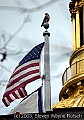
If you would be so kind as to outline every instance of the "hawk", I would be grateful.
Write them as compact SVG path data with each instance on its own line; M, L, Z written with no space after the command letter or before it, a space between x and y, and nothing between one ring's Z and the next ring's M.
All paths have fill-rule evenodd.
M49 22L50 18L49 14L47 13L45 13L45 16L41 25L41 27L45 24L43 23Z

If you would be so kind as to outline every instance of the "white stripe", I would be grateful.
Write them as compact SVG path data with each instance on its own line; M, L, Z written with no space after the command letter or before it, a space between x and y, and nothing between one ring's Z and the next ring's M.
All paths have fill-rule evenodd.
M29 68L23 71L22 71L14 76L15 77L12 77L8 83L8 85L17 78L23 75L28 72L39 69L39 66L36 66Z
M19 93L17 89L15 92L15 93L20 99L21 97Z
M40 60L38 59L36 60L32 60L25 63L17 68L14 72L14 73L24 67L30 64L40 62Z
M24 90L25 89L21 88L20 89L22 92L25 97L25 95Z
M5 100L8 105L10 105L10 103L7 98L8 97L4 97Z
M12 95L14 94L9 94L10 98L13 100L17 99Z
M37 73L34 73L36 74L32 74L22 79L13 85L7 88L5 92L5 93L20 85L22 83L29 79L30 79L41 74Z

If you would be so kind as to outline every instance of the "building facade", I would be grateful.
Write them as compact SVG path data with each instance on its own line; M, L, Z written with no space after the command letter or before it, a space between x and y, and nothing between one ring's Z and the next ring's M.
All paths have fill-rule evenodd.
M71 18L73 34L73 52L69 60L69 62L70 66L65 70L63 75L62 78L62 83L63 85L59 95L59 99L60 101L52 106L53 110L55 108L63 108L80 107L84 107L84 0L71 0L69 4L69 10L71 14Z

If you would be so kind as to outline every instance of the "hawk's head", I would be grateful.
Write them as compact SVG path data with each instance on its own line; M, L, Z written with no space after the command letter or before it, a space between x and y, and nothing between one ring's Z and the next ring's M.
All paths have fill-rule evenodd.
M45 15L50 15L47 13L45 13Z

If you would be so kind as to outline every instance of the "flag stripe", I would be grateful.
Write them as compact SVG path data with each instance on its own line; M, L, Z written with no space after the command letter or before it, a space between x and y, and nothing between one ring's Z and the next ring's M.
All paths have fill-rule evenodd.
M5 103L5 104L7 107L10 103L7 98L8 97L3 97L5 98L1 100Z
M3 97L4 97L5 95L6 100L4 100L4 98L1 100L4 102L5 106L9 106L9 103L10 103L14 100L10 99L11 98L7 95L10 94L14 94L14 90L15 90L19 88L17 87L18 88L13 88L15 89L11 90L10 91L5 93ZM37 76L37 78L36 77L32 78L30 82L33 80L33 82L36 78L37 79L41 78L39 77L41 76ZM18 95L16 98L16 99L18 98L25 97L23 96L19 97ZM18 87L21 87L24 85L22 84ZM29 80L24 83L27 84L27 83ZM26 93L26 95L27 95L27 94ZM8 102L8 101L9 101L10 102Z
M9 104L13 101L18 98L21 98L22 96L22 98L26 96L27 96L27 91L26 93L25 89L21 88L15 91L13 91L13 93L8 95L3 99L1 100L6 104L4 105L9 106ZM22 91L23 91L23 92L22 93ZM23 95L23 93L24 93L24 94Z
M37 59L37 63L32 63L35 61L31 61L33 62L27 65L26 66L22 65L22 68L17 69L19 70L16 69L13 74L10 78L12 80L11 78L13 77L22 71L27 70L27 69L30 70L31 68L31 71L34 67L39 66L39 61Z
M15 98L13 94L9 94L10 98L13 100L15 100Z
M7 100L10 102L12 102L12 100L8 94Z
M18 98L17 94L14 92L12 93L15 98Z
M19 93L17 89L15 92L17 94L18 98L22 98L21 97Z
M26 96L27 94L26 90L25 92L23 88L20 88L20 91L22 96Z
M18 91L21 97L23 97L28 94L24 91L24 94L21 89L22 88L18 89Z
M34 73L36 74L32 74L28 76L27 75L24 79L23 77L19 82L17 82L13 85L7 88L6 91L7 93L10 89L11 90L19 86L23 83L26 84L24 83L28 81L28 83L32 81L32 78L34 78L40 75L38 74L40 73Z
M21 69L15 70L15 72L13 73L14 75L11 76L8 84L13 81L12 79L15 75L18 75L20 72L26 70L26 68L23 69L21 70ZM31 69L34 69L35 64L33 64L33 62L32 62ZM39 62L36 63L36 67L38 67L39 66ZM27 69L29 69L30 70L30 67L28 68ZM24 66L23 66L24 67ZM25 66L26 67L26 66Z
M30 61L29 61L19 66L19 68L17 65L16 69L15 69L13 74L20 69L21 69L26 66L30 65L34 63L38 63L39 61L39 59L34 60Z
M12 77L12 82L9 84L8 84L7 88L13 85L18 82L20 82L20 80L22 80L24 78L33 74L35 74L39 72L39 69L35 70L37 69L34 70L29 72L25 71L26 72L22 71L22 75L20 75L20 74L13 78ZM26 74L23 74L24 73Z
M6 90L4 94L4 96L5 96L11 93L20 87L20 88L23 87L23 85L24 83L24 87L25 85L31 82L40 78L40 77L39 73L37 76L31 77L31 78L26 80L23 84L23 81L19 86L13 86L13 88L9 89L10 88L6 89Z

